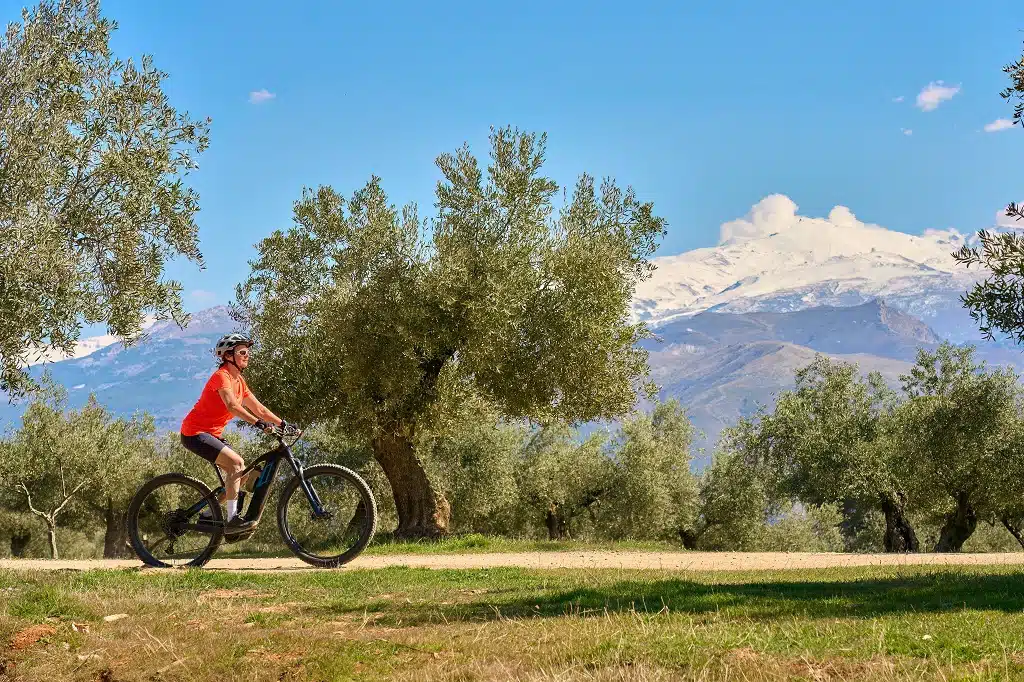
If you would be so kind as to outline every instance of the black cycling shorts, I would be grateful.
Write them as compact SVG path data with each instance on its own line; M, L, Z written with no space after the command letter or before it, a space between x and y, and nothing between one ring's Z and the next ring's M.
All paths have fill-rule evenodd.
M181 440L182 444L186 449L210 462L215 464L216 460L220 453L224 448L229 447L228 443L206 432L202 432L196 435L190 436L181 435Z

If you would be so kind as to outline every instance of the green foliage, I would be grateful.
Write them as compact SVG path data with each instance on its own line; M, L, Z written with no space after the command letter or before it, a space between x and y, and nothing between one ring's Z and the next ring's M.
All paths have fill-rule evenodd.
M261 361L254 366L253 385L287 413L310 422L337 416L350 433L369 436L391 424L419 419L433 403L439 380L467 383L505 416L581 420L624 413L633 406L635 379L646 375L646 354L634 344L647 334L644 325L630 322L629 307L635 285L651 271L650 257L665 226L648 205L607 182L598 197L588 176L581 179L569 205L553 219L555 183L539 174L544 154L544 138L501 129L492 135L492 154L486 177L468 148L437 158L444 179L437 187L438 214L428 234L414 207L393 208L375 177L347 202L330 187L306 192L295 207L295 225L260 242L251 277L238 288L239 313L259 342Z
M898 409L898 419L902 432L902 451L908 471L911 496L917 508L941 520L945 527L937 546L942 551L956 551L974 530L978 519L998 519L1010 508L1019 508L1019 482L1024 473L1021 431L1024 426L1021 389L1016 375L1009 369L990 370L973 360L974 347L960 348L944 343L935 352L919 351L917 364L903 380L903 389L908 398Z
M952 254L959 264L969 268L974 265L988 274L981 281L976 283L961 299L971 316L978 324L984 338L994 340L998 332L1004 334L1017 343L1024 341L1024 317L1021 313L1021 302L1024 298L1024 235L1016 231L997 232L984 230L978 232L979 246L966 245ZM1020 214L1020 207L1011 204L1007 214Z
M517 472L517 486L520 493L520 510L516 515L521 531L529 532L537 528L546 528L548 537L553 540L568 537L587 537L597 517L597 507L611 491L615 477L615 465L605 452L606 434L596 433L581 443L574 441L570 429L563 424L551 424L534 432L523 449L522 459Z
M840 503L847 498L876 499L882 492L897 492L900 483L888 449L879 446L879 440L884 433L883 418L895 398L877 372L862 380L855 364L835 362L820 353L812 363L796 372L796 391L787 391L780 396L772 413L764 414L746 442L749 456L759 458L777 472L779 485L784 493L815 505Z
M138 337L145 314L185 321L178 282L162 279L166 260L181 256L201 264L196 223L197 195L182 182L207 144L208 122L198 123L171 107L161 86L166 75L156 69L148 56L137 63L115 59L108 46L116 24L100 15L97 0L43 1L0 35L0 230L4 238L0 242L0 390L18 394L33 384L22 369L34 355L49 351L70 354L83 324L105 322L110 332L130 342Z
M836 552L843 551L845 542L839 526L843 518L836 504L803 508L791 507L765 527L763 536L758 545L759 551L806 552Z
M865 508L854 503L849 503L844 507L840 509L841 519L839 527L843 540L843 550L848 552L863 553L874 553L883 552L885 548L886 519L883 513L871 507ZM915 521L912 526L920 533L920 525Z
M771 498L765 483L764 468L752 465L745 460L742 452L727 446L715 453L709 466L700 474L697 514L692 528L682 537L688 547L710 550L754 551L760 546L771 509Z
M620 539L678 539L682 530L692 525L696 509L697 483L690 469L690 451L694 429L677 400L657 404L650 415L640 414L625 422L621 428L614 450L615 472L611 490L601 508L601 526L610 537Z
M977 233L980 244L976 246L965 245L952 255L962 265L968 268L974 265L989 273L982 281L975 284L961 299L986 339L995 339L995 331L1007 335L1017 343L1024 341L1024 307L1020 304L1024 298L1024 235L1015 230L1003 232L982 230ZM1024 56L1003 68L1011 83L1000 94L1006 100L1016 100L1012 119L1014 124L1021 124L1024 113ZM1010 202L1004 215L1019 222L1024 217L1024 206Z
M964 544L961 550L968 553L1017 552L1023 551L1021 545L998 521L993 523L985 522L979 523L976 530Z
M920 350L916 364L902 380L902 396L887 388L878 374L861 380L854 364L834 362L821 355L796 374L796 389L781 394L772 413L763 410L754 421L743 423L729 435L743 461L763 466L768 497L797 499L810 509L826 505L841 511L844 546L854 552L879 548L879 542L888 551L916 551L922 540L939 551L958 551L981 520L1001 523L1013 534L1024 516L1021 500L1024 475L1024 418L1021 388L1014 372L1004 369L989 370L973 361L974 347L960 348L946 342L933 351Z
M442 398L434 409L444 412L426 420L431 426L420 431L416 449L424 460L430 478L451 502L452 531L486 534L499 533L516 526L514 516L519 495L516 472L519 467L522 449L528 435L525 426L503 422L499 414L480 400L466 395L463 400Z

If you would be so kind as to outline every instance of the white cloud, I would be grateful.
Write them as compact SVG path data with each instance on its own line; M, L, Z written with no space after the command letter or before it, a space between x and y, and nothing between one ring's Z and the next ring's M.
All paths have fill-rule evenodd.
M916 101L916 106L925 112L934 110L944 101L948 100L960 92L961 87L959 85L955 86L946 86L942 80L929 83L917 96Z
M265 89L249 92L249 102L253 104L260 104L275 98L276 94L272 93Z
M995 220L995 225L999 227L1007 227L1011 228L1024 229L1024 220L1019 220L1014 217L1006 216L1006 207L1004 207L996 211Z
M194 300L200 303L214 303L218 297L216 293L200 289L195 289L190 292L190 297Z
M896 97L895 97L891 100L895 103L900 103L904 101L905 97L901 95Z
M996 132L1011 128L1013 124L1012 120L1000 118L984 126L984 132Z
M901 128L901 132L906 136L910 136L914 133L912 129Z
M788 196L781 194L774 194L766 197L752 207L745 217L722 224L720 228L720 244L743 241L767 235L785 228L797 220L796 214L797 206Z

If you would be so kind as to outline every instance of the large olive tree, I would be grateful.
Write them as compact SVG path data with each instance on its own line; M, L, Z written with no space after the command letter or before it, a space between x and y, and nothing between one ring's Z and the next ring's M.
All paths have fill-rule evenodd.
M975 530L979 521L1000 519L1012 533L1007 511L1020 508L1015 495L1020 489L1018 482L1024 475L1024 454L1020 450L1020 434L1022 395L1017 375L1008 368L988 368L974 361L974 348L943 343L936 351L919 350L916 364L909 374L902 377L903 389L908 399L898 408L900 427L905 435L901 452L908 482L918 507L935 518L941 526L935 552L958 552Z
M630 306L636 284L651 274L651 257L666 226L647 203L608 180L599 187L585 174L559 210L557 183L541 174L546 137L504 129L492 132L490 162L484 169L466 146L436 159L443 178L436 186L436 217L425 223L411 204L400 210L390 203L375 176L348 201L329 186L305 192L294 208L294 225L260 241L250 277L238 287L236 313L257 340L259 359L252 368L252 386L282 413L307 422L337 417L346 429L367 441L391 484L399 517L399 536L436 536L448 529L449 504L429 479L415 449L415 438L442 392L480 396L509 418L577 421L616 416L633 408L639 388L648 393L646 352L636 344L649 333L644 325L631 320Z
M0 338L0 392L18 394L32 384L24 370L30 361L49 351L70 355L84 324L105 323L111 333L130 342L139 335L146 314L185 322L178 283L163 278L166 260L180 256L201 264L196 223L197 195L183 183L183 176L195 166L194 157L206 147L208 122L196 122L170 105L161 86L166 76L145 56L138 64L113 57L108 43L117 24L101 16L97 0L44 1L0 34Z

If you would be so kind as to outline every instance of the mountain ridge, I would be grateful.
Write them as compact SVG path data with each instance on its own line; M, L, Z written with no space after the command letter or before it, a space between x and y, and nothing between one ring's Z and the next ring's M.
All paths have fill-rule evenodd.
M648 321L656 337L641 343L649 351L651 378L661 386L660 398L679 397L696 425L708 435L698 445L710 446L723 427L751 414L759 403L770 407L779 392L793 387L793 373L819 353L860 364L862 372L879 371L891 385L912 367L919 349L935 349L943 340L977 345L979 358L991 363L1024 369L1024 358L1018 348L984 341L959 298L984 273L964 271L950 253L973 240L953 230L929 230L919 237L860 222L849 209L838 205L824 219L799 216L795 202L782 195L771 195L755 205L745 217L722 225L719 245L656 259L654 276L637 287L633 317ZM136 345L109 344L86 356L31 368L35 375L45 369L69 389L71 405L81 405L90 392L118 415L146 409L162 428L176 429L216 364L211 350L218 337L237 328L225 305L194 312L188 328L180 329L172 322L155 322ZM0 421L12 422L19 410L0 407Z

